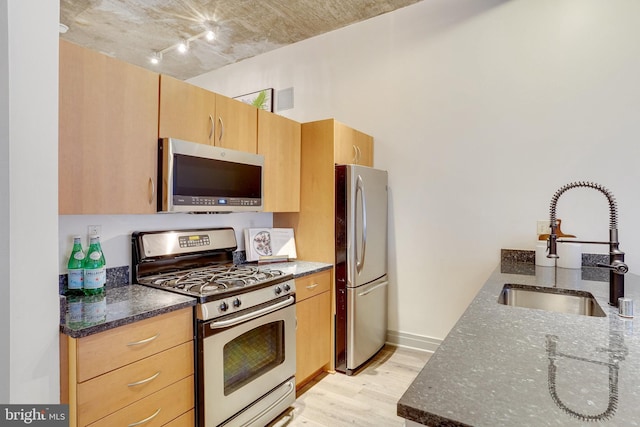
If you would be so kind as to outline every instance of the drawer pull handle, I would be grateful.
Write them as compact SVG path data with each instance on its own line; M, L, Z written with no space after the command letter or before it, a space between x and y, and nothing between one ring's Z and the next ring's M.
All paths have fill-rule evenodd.
M154 340L159 337L160 333L155 334L157 335L139 341L133 342L128 343L127 346L134 346L138 345L145 344Z
M128 384L128 387L132 387L140 385L147 383L151 381L160 375L161 371L158 371L157 373L153 375L146 379L131 383Z
M145 423L151 420L157 416L160 413L161 409L162 408L158 408L156 412L147 418L140 421L129 424L128 427L134 427Z
M313 283L315 284L307 285L306 288L310 290L314 289L318 286L320 285L317 283Z

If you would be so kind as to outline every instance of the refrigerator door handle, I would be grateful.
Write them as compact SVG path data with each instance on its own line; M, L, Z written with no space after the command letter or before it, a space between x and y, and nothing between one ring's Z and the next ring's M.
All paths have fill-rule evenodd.
M357 243L355 246L356 263L356 267L357 273L361 273L364 263L365 259L367 236L367 223L366 204L366 200L364 192L364 184L361 176L359 175L357 179L356 188L356 199L358 194L360 195L362 208L361 218L362 228L362 251L359 255L358 252ZM355 214L356 218L358 213L356 210ZM356 205L357 208L357 202Z
M378 284L358 294L358 296L365 296L378 289L382 287L384 287L388 285L389 283L388 281L384 281L384 282Z

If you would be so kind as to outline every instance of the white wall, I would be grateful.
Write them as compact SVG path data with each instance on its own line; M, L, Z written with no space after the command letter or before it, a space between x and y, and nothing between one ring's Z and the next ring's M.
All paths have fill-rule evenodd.
M9 169L9 73L8 61L4 60L8 57L8 10L6 2L0 4L0 134L0 200L8 200L10 194ZM9 204L4 203L0 205L0 253L0 324L9 326L10 316L10 290L9 286L10 272L9 256L10 252L10 213ZM0 346L0 402L8 402L10 394L10 383L9 379L10 367L10 351L9 346ZM10 328L6 326L0 329L0 342L10 342Z
M375 137L375 165L390 172L391 202L390 235L390 330L438 340L446 335L499 261L500 248L535 249L536 220L547 218L550 199L558 187L575 180L593 180L608 187L618 197L620 240L632 272L640 273L640 199L637 195L640 124L640 49L639 2L635 0L427 0L383 16L256 57L192 79L192 83L232 96L272 86L277 90L294 87L294 109L281 112L299 122L334 117ZM568 192L558 203L558 217L563 219L563 230L591 240L608 240L608 205L599 192L581 189ZM606 247L594 248L606 253Z
M0 194L2 201L0 212L0 274L3 352L9 352L9 365L1 368L2 390L0 401L8 403L59 403L58 332L59 319L57 281L57 229L58 31L59 3L48 0L7 0L0 5L0 65L0 133L0 170Z

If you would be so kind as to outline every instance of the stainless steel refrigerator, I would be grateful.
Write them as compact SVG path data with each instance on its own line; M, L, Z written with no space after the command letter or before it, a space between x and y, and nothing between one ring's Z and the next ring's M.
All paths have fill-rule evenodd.
M336 370L351 375L382 348L386 340L387 326L387 208L388 204L387 175L386 171L355 165L336 165L336 215L335 222L336 244L336 267L335 271L336 305L335 339L336 353Z

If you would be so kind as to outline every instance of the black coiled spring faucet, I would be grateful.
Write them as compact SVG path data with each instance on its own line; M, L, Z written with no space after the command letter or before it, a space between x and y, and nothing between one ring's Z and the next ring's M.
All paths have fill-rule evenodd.
M609 264L598 263L596 266L610 269L609 292L609 304L617 307L619 298L624 297L624 274L628 272L628 266L624 262L624 253L619 248L617 221L617 208L615 198L609 190L602 186L593 182L581 181L566 184L562 187L553 195L550 206L550 223L551 231L548 242L548 258L558 258L557 251L557 243L566 243L609 244ZM557 232L558 226L556 219L556 208L558 200L562 194L571 189L580 187L591 188L601 192L608 198L610 214L609 242L570 240L558 240Z

